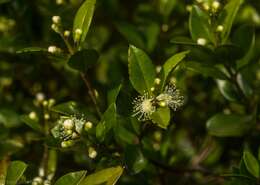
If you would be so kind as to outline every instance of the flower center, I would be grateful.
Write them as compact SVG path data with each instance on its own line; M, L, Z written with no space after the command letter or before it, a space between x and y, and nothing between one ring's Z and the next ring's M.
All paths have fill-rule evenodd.
M152 103L150 99L146 99L148 100L144 100L142 103L142 111L144 112L148 112L152 111L153 107Z

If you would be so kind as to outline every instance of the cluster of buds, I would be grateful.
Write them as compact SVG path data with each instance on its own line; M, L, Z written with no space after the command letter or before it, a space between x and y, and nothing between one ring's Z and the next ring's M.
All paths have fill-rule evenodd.
M143 121L150 120L150 116L156 111L158 107L168 107L174 111L175 111L184 104L184 98L181 94L180 92L173 83L169 83L171 84L166 85L164 91L156 96L149 95L148 93L143 93L145 94L134 99L133 104L134 105L133 110L133 116L137 117L139 121ZM158 88L161 81L159 78L156 78L154 82ZM152 86L151 91L154 92L156 88Z
M210 5L209 2L206 1L205 3L203 0L196 0L198 4L199 3L201 5L204 10L210 12L211 15L213 15L219 12L221 5L219 1L218 0L214 0Z
M62 148L66 148L74 145L75 141L77 141L80 137L81 134L83 130L88 131L93 127L93 123L82 118L78 118L74 116L72 117L62 117L57 121L57 125L52 129L52 133L54 137L60 139L61 141L61 146Z
M52 30L56 32L56 33L60 33L61 31L61 17L59 16L53 16L52 19L52 25L51 26Z

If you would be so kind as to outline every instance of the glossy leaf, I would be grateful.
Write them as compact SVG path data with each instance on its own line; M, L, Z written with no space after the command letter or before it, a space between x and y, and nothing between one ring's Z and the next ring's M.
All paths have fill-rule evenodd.
M75 42L76 40L76 30L78 29L82 30L82 34L80 38L80 43L83 43L85 40L87 34L89 30L90 25L92 21L93 16L95 8L96 0L85 0L85 1L81 6L77 12L77 13L74 19L73 28L73 37Z
M79 184L82 185L98 185L102 184L111 185L115 185L115 184L118 180L122 174L123 172L123 168L120 166L116 166L118 167L113 167L104 169L89 175Z
M176 54L171 57L164 63L162 71L162 75L163 83L162 87L164 87L164 83L165 84L167 79L169 75L178 65L185 57L189 52L190 51L183 51L185 52L181 52Z
M238 11L241 4L242 4L243 0L230 0L225 6L221 13L219 17L219 25L223 25L223 31L221 32L221 36L222 44L226 43L227 40L229 36L233 23Z
M7 184L5 185L16 185L18 182L20 178L21 178L27 167L27 166L24 162L20 161L13 161L13 163L12 161L8 167L5 183Z
M43 133L44 129L43 128L39 123L38 120L34 120L32 119L27 115L22 115L21 117L21 121L25 123L26 125L30 127L34 130L38 132L39 132Z
M152 62L145 52L140 49L139 49L134 46L130 45L128 53L129 73L129 77L132 84L135 89L141 94L142 94L146 91L147 92L151 92L151 88L154 84L154 80L156 76L155 68Z
M135 173L138 173L142 171L146 166L148 161L145 158L141 150L136 146L134 146L130 145L126 147L125 154L125 160L127 164L127 165L130 169L132 171Z
M206 65L204 64L192 61L188 61L190 62L185 62L185 64L184 64L187 69L201 74L205 76L214 77L212 78L221 79L226 79L226 78L225 74L220 71L219 69L213 66Z
M56 181L54 185L79 185L81 183L85 176L87 172L88 171L79 171L77 172L72 172L65 175L61 177Z
M236 88L235 85L230 82L226 80L217 80L216 83L217 81L218 88L220 92L227 100L232 101L237 101L239 98L239 96Z
M259 168L259 163L257 159L248 151L245 151L243 155L243 160L247 169L250 173L252 175L257 178L259 178L260 173Z
M119 86L113 89L108 92L108 103L109 105L116 102L117 98L122 87L122 85L119 85Z
M116 107L115 103L114 103L110 105L104 114L101 120L98 124L96 128L96 134L97 138L101 141L105 141L104 140L107 134L115 125L117 120Z
M238 61L237 62L237 68L239 69L243 67L249 63L254 51L255 41L255 30L253 26L249 25L243 25L236 30L232 38L232 42L242 48L243 50L244 57Z
M193 40L197 41L198 38L204 38L211 42L215 43L215 40L213 32L211 29L211 25L209 23L209 16L204 12L197 6L193 6L192 10L190 14L189 23L189 27L191 35Z
M152 121L158 125L160 127L166 129L169 124L170 118L171 118L170 113L170 109L167 107L163 108L158 108L151 116Z
M252 126L253 124L253 120L252 116L248 116L233 114L228 114L228 115L221 113L219 113L210 118L206 123L209 134L220 137L238 137L242 136L247 133Z
M0 124L2 123L6 128L10 128L17 127L20 125L20 121L19 116L16 112L11 109L9 109L3 108L5 109L0 109Z

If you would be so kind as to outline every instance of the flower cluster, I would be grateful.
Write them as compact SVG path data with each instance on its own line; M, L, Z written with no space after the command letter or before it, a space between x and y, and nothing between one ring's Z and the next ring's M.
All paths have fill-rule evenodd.
M173 84L171 83L165 87L164 91L157 96L151 96L147 93L143 93L145 94L134 99L133 104L134 105L133 110L133 116L137 117L139 121L144 121L149 120L151 115L156 111L157 107L168 107L174 111L175 111L184 104L184 96L181 95L180 90L176 88L177 87ZM159 82L157 79L155 82L157 81L157 86Z
M52 133L54 137L60 139L61 141L61 147L66 148L74 145L75 141L79 139L83 129L87 131L91 129L93 126L92 122L86 120L82 118L78 118L74 116L72 117L62 117L57 121L57 125L52 129Z

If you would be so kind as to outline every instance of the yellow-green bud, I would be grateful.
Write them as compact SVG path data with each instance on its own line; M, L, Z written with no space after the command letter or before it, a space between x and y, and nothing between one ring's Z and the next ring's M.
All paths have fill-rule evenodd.
M36 120L37 119L37 115L36 112L32 111L34 112L30 112L29 114L29 118L33 120Z
M216 31L218 32L222 32L224 29L223 25L218 25Z
M46 100L44 100L42 104L44 107L48 106L48 101Z
M52 20L54 24L58 24L62 21L61 20L60 16L54 16L53 15Z
M79 41L82 34L82 30L80 29L76 29L75 32L75 42L78 42Z
M70 135L74 132L71 130L67 130L64 132L68 135Z
M151 92L154 92L155 91L155 87L151 87L150 91L151 89Z
M207 44L207 40L204 38L198 38L197 40L197 44L200 45L202 45L203 46Z
M161 83L161 79L159 78L155 78L154 82L157 86L158 85Z
M89 130L93 127L93 123L89 121L87 121L84 126L84 128L87 132Z
M166 107L166 102L164 101L162 101L158 104L162 107Z
M70 35L70 31L69 30L65 30L64 32L64 36L67 37L71 36Z
M50 115L47 113L44 114L44 119L47 120L51 119L50 118Z
M76 132L73 132L72 135L72 139L76 139L80 137L79 136Z
M220 2L218 1L213 1L212 6L213 10L218 10L220 6Z
M93 147L89 147L88 152L88 156L93 159L96 158L97 154L97 152Z

